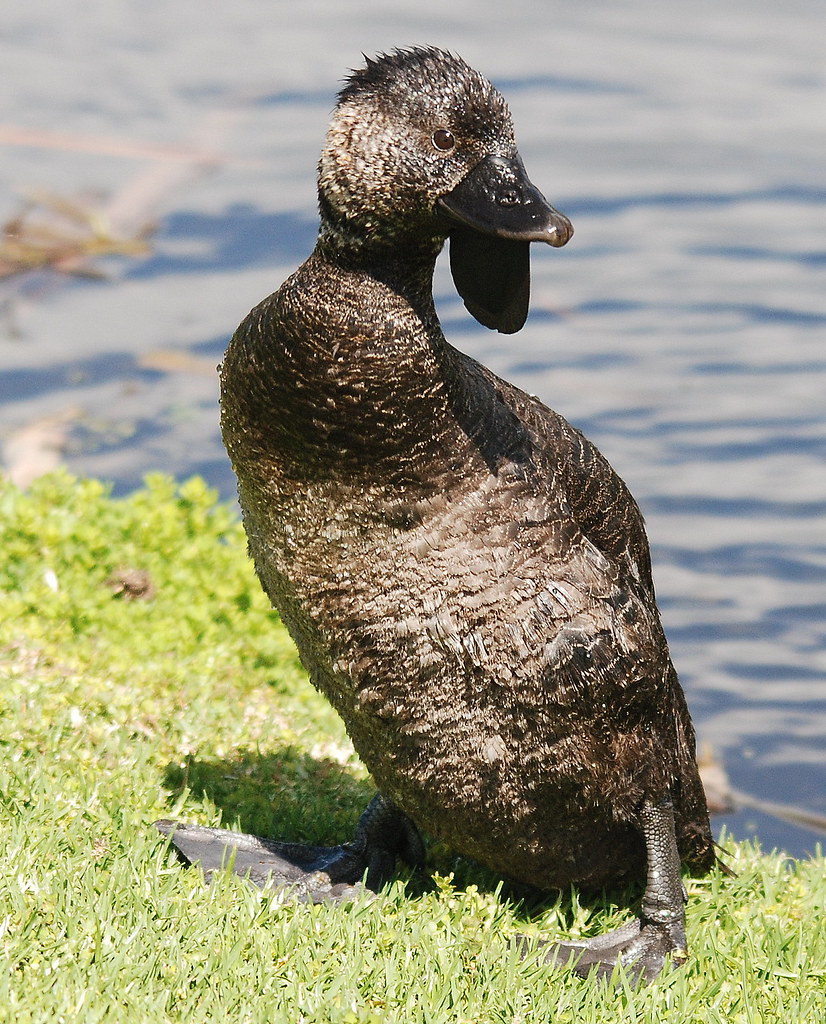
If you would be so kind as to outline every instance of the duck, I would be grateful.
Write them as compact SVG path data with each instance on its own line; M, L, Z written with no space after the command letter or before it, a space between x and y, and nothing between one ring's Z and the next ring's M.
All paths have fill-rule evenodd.
M320 227L315 248L304 263L238 326L220 368L222 434L238 483L240 509L258 578L293 639L310 680L335 708L378 789L351 842L324 849L166 822L158 823L187 859L215 866L233 848L238 870L303 888L305 898L342 898L365 876L371 889L385 884L399 862L423 863L423 833L508 878L546 891L643 883L640 915L615 931L584 942L546 942L545 956L584 975L609 976L618 963L644 981L686 960L684 865L696 874L710 871L716 859L696 758L693 726L660 621L643 518L628 488L596 448L560 415L448 343L435 309L432 282L436 258L449 241L452 279L469 313L483 326L508 335L521 329L529 312L531 244L563 247L574 229L530 181L517 148L512 118L501 92L460 57L437 47L415 46L378 55L350 74L339 94L318 167Z

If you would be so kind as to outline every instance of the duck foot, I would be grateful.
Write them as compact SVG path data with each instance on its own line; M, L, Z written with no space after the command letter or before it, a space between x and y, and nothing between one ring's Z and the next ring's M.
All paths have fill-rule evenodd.
M645 920L636 919L612 931L588 940L541 944L545 962L561 966L570 966L577 976L599 980L610 980L616 966L621 965L627 977L635 981L647 983L655 979L670 962L672 968L683 964L687 956L682 928Z
M330 847L283 842L226 830L186 824L165 819L155 822L155 827L164 834L187 863L200 865L208 881L216 871L229 869L259 886L281 889L300 902L342 901L353 897L366 889L376 893L392 878L397 859L417 868L424 863L424 846L415 825L391 802L379 794L371 802L361 817L352 842Z
M647 983L657 977L667 966L677 967L686 961L685 909L686 895L681 879L672 801L670 795L655 803L646 801L640 810L639 825L646 845L647 863L647 877L640 917L612 931L587 940L558 943L542 943L546 962L562 966L569 965L578 976L605 980L609 979L618 965L623 967L626 975L636 982Z

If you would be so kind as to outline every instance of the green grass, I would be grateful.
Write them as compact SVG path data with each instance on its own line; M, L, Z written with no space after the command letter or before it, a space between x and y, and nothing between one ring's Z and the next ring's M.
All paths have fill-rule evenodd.
M580 905L575 894L542 903L499 890L491 876L434 845L430 849L436 886L399 882L379 899L340 906L291 905L227 876L206 887L198 871L180 866L151 826L155 818L172 816L298 840L334 843L348 837L372 789L335 714L308 685L286 634L267 605L247 561L241 527L198 480L180 486L160 477L127 499L113 501L101 484L58 475L38 481L27 495L0 485L0 1021L222 1021L357 1024L372 1022L680 1022L820 1024L826 1005L826 865L822 857L796 864L744 845L726 844L735 880L718 875L688 883L690 963L646 989L597 987L545 966L536 955L520 962L509 939L518 934L594 933L624 919L622 893ZM109 580L123 568L145 569L156 592L150 599L117 597Z

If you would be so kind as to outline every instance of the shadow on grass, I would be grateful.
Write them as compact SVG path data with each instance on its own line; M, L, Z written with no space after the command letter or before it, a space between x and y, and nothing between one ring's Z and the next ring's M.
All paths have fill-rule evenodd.
M164 773L164 785L177 797L185 788L196 798L220 811L222 827L286 841L330 845L346 841L352 836L358 817L376 791L369 782L356 779L336 762L325 758L318 759L288 746L269 754L247 749L236 750L231 758L199 758L191 755L184 764L169 764Z

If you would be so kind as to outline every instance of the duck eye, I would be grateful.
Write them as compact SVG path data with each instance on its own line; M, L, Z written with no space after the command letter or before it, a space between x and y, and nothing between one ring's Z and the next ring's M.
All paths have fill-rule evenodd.
M456 143L453 133L446 129L437 129L432 136L432 141L435 147L442 151L448 151L454 148Z

